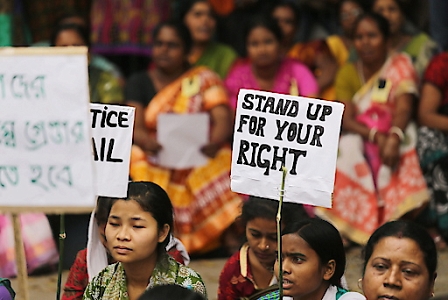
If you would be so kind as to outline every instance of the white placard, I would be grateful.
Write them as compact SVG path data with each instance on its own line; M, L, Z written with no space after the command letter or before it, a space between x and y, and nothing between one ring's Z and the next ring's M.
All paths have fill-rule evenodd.
M118 197L126 197L128 187L130 158L132 142L134 118L135 108L127 106L96 104L91 104L92 145L98 188L97 194L101 196Z
M279 199L282 176L282 164L288 170L285 185L284 201L308 204L326 207L331 207L331 195L333 191L338 143L342 116L344 108L343 104L321 100L245 89L239 91L235 122L231 177L231 189L236 192L274 199Z
M203 165L207 163L208 159L199 149L208 143L209 125L209 115L206 113L197 113L195 114L161 114L158 116L157 133L157 141L162 147L157 156L157 163L162 166L177 169L185 169Z
M93 174L93 164L91 143L87 62L87 49L83 47L38 49L34 48L5 48L0 50L0 207L93 207L95 203L96 184Z

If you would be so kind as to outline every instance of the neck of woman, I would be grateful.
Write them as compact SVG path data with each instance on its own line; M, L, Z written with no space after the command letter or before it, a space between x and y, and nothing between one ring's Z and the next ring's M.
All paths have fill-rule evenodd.
M185 66L172 70L165 70L158 68L157 67L151 70L150 70L149 74L155 83L156 87L158 91L166 86L178 78L187 71L189 67L186 63Z
M194 42L190 51L188 59L190 64L194 64L202 55L209 44L209 42Z
M370 78L372 76L381 69L385 62L386 62L387 56L387 52L382 59L374 62L368 63L367 63L360 61L361 62L362 70L362 75L364 79L364 82L367 82Z
M389 43L390 49L396 51L400 51L409 40L410 38L410 36L400 32L391 35L389 39Z
M281 61L279 59L278 61L270 65L266 66L257 66L253 64L252 65L252 70L256 78L262 80L268 81L269 80L274 80L280 66Z
M140 287L146 287L148 284L157 262L158 255L155 252L153 255L146 259L134 262L128 263L122 263L126 276L127 286Z
M293 300L322 300L327 290L330 286L330 285L329 281L323 281L319 288L312 293L307 295L308 296L300 296L296 297L292 296Z

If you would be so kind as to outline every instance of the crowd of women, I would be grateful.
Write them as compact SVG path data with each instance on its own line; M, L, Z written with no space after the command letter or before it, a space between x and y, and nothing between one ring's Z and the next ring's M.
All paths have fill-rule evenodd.
M97 55L89 55L89 81L91 102L129 105L135 107L135 125L131 158L129 191L127 199L102 199L105 215L95 214L97 229L90 232L99 241L76 258L73 275L66 284L66 299L102 299L137 299L147 287L169 284L181 285L206 297L205 287L199 274L185 266L191 254L198 255L217 249L225 249L230 257L221 274L218 299L238 299L256 294L261 299L279 299L278 274L283 274L283 294L298 299L364 299L362 295L349 292L344 281L345 256L344 249L354 243L366 246L362 287L366 298L427 299L432 295L436 273L436 250L447 249L448 233L448 56L427 34L420 31L408 20L403 2L399 0L373 0L368 7L363 0L339 0L339 11L341 34L307 42L296 42L301 13L291 0L274 2L268 10L242 21L246 56L241 58L235 49L214 39L217 23L213 1L203 0L182 1L176 18L161 22L152 33L151 64L146 69L125 79L116 67ZM230 186L232 127L238 92L241 87L342 102L345 106L339 146L332 209L305 207L288 203L283 217L282 264L276 261L275 201L254 198L232 192ZM168 168L158 164L157 155L163 148L157 139L158 117L164 113L179 114L207 113L209 117L209 141L199 150L208 157L206 165L185 169ZM49 43L53 46L90 46L87 24L74 14L59 20Z

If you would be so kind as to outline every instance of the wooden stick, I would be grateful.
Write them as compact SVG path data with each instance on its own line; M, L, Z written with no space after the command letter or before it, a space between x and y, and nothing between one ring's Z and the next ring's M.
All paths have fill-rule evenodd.
M279 269L278 279L279 285L279 299L283 299L283 290L282 283L283 285L282 266L282 258L281 254L282 250L281 233L281 215L283 203L286 174L287 174L287 170L285 166L282 166L282 179L280 192L280 196L278 210L276 218L277 224L277 258Z
M65 227L65 215L61 213L60 218L60 223L59 244L59 257L58 274L57 287L56 300L60 300L61 288L62 272L63 266L64 248L64 244L66 236Z
M22 235L20 219L18 214L12 214L13 226L14 231L15 249L15 255L18 274L17 273L18 278L19 288L17 294L21 299L25 300L29 300L28 281L28 277L26 261L25 252Z

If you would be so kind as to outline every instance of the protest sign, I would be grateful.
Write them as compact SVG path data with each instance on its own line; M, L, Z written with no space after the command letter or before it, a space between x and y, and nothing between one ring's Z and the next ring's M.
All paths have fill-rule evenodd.
M5 48L0 50L0 207L1 211L27 210L56 212L62 207L64 212L77 211L81 208L92 208L95 204L96 187L93 169L89 107L89 95L87 65L87 49L83 47L65 48Z
M158 115L157 134L157 140L162 147L157 156L157 164L168 168L177 169L184 169L191 168L207 164L208 158L200 151L201 147L207 144L209 139L209 126L210 122L208 113L179 114L167 113Z
M92 145L98 189L97 193L101 196L120 197L126 197L127 194L130 158L133 130L135 108L127 106L96 104L91 104Z
M241 89L239 93L235 121L231 176L231 189L236 192L274 199L279 199L282 177L282 165L288 170L285 183L284 201L301 203L327 207L331 207L331 195L333 191L337 151L343 108L343 104L321 100L253 90Z

